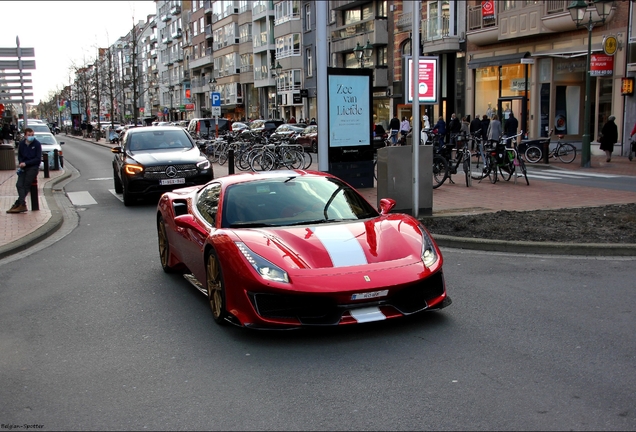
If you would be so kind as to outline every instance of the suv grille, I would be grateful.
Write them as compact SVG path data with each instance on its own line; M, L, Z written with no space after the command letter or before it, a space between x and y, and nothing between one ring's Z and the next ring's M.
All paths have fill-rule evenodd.
M186 178L191 177L197 175L198 171L195 164L184 164L180 165L160 165L156 166L146 167L144 173L144 178L147 179L157 180L173 178ZM176 168L177 172L175 176L169 177L166 173L166 169L171 166Z

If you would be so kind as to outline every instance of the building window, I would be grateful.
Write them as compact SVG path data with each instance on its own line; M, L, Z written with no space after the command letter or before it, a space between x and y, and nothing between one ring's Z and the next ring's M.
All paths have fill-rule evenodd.
M376 64L379 66L387 66L388 62L388 54L387 56L388 51L387 46L383 46L385 47L381 47L377 48L377 60Z
M311 31L311 4L306 4L305 7L305 31Z
M292 56L300 56L301 54L300 49L301 37L300 33L294 33L276 39L276 59L279 59Z
M306 62L306 68L307 76L309 77L313 76L313 67L312 52L311 48L307 48L305 52Z
M280 2L275 5L275 19L274 24L278 25L293 19L300 19L300 1L296 0L285 0Z
M194 22L193 23L193 36L197 36L199 32L198 29L199 29L197 20Z

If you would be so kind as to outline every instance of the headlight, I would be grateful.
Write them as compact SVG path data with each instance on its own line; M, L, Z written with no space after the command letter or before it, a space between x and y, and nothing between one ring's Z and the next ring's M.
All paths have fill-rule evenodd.
M203 161L197 163L197 167L201 170L206 170L210 168L210 163L207 159Z
M438 259L438 257L434 247L432 239L426 230L422 227L419 228L422 234L422 244L421 257L423 262L426 267L431 267Z
M131 164L127 164L124 169L127 174L132 175L138 174L142 172L143 172L143 167L140 165Z
M252 251L242 242L234 242L244 256L261 277L269 281L278 282L289 283L288 274L280 268Z

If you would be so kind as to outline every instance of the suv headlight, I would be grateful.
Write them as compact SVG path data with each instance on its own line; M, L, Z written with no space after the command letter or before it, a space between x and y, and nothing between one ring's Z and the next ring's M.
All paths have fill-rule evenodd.
M135 164L126 164L123 170L127 173L125 174L133 175L140 174L144 170L143 166Z
M197 163L197 168L198 166L199 170L206 170L210 168L210 163L207 159L203 161Z
M288 274L282 269L252 251L242 242L235 242L235 244L250 264L262 278L271 281L276 282L289 283Z

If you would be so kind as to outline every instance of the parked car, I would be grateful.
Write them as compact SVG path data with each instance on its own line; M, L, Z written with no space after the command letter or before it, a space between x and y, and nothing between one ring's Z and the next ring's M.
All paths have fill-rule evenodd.
M270 139L275 140L289 140L297 134L300 134L304 129L296 126L292 124L282 124L270 135Z
M216 120L213 118L198 118L190 120L187 130L193 137L198 138L210 139L215 137L216 133ZM229 131L230 129L229 121L224 118L218 118L218 127L219 133L223 134Z
M249 125L247 123L241 122L233 122L230 127L231 129L231 131L235 132L244 130L249 129Z
M218 178L203 187L184 188L162 195L157 208L157 227L160 262L164 271L188 273L185 278L207 297L215 321L220 324L228 322L251 328L290 328L306 326L332 326L361 323L401 317L448 306L452 302L446 291L440 250L431 235L417 218L406 214L390 213L396 202L392 199L382 199L378 211L349 185L329 173L281 170L264 173L244 173Z
M124 135L120 146L114 147L111 151L115 154L112 165L115 191L123 194L123 199L126 206L132 205L136 198L152 194L159 194L180 187L204 184L213 179L213 168L207 158L184 129L180 127L170 126L156 128L130 128Z
M258 119L260 120L255 120L250 123L250 130L253 132L262 134L264 131L268 135L274 132L280 125L284 124L284 120L277 120L273 119L267 120Z
M57 150L59 159L58 168L63 166L63 154L61 146L64 142L59 142L53 134L49 132L34 132L35 138L41 143L42 147L42 154L47 153L48 155L48 163L49 169L55 169L55 150ZM40 165L40 170L44 170L44 162L42 161Z
M312 153L317 153L318 131L317 125L309 125L298 134L292 141L299 144L306 148L310 149Z

